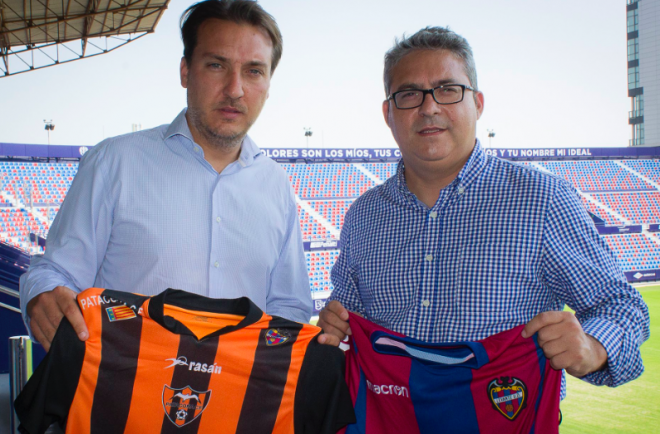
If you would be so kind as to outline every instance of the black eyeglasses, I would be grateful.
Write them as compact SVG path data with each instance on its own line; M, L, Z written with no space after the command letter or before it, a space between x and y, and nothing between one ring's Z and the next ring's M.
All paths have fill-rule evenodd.
M397 109L411 109L419 107L423 104L426 95L430 93L436 103L443 105L455 104L461 102L464 98L465 89L472 91L476 90L470 86L459 84L448 84L436 87L432 89L407 89L392 93L387 98L387 100L393 100Z

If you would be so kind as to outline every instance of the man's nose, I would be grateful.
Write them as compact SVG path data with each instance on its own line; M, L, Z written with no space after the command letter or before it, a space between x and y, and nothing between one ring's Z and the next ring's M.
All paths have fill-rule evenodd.
M233 71L228 75L228 80L225 85L224 92L228 97L232 99L236 99L241 98L244 94L243 86L243 82L240 71Z
M423 95L423 100L422 104L418 109L418 111L421 116L433 116L439 114L442 110L442 105L438 104L434 99L432 94L428 93Z

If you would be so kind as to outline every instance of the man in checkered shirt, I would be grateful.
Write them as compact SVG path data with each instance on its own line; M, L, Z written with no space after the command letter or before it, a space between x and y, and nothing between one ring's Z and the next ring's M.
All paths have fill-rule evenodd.
M638 377L644 370L638 347L649 337L649 312L639 293L629 285L606 243L600 238L575 189L568 182L557 177L487 155L476 138L476 123L484 109L484 96L478 89L473 55L466 40L446 28L426 28L398 42L385 56L384 82L387 98L383 103L383 114L403 157L394 176L361 196L347 212L341 235L342 251L332 271L333 293L318 322L325 331L319 341L336 345L350 332L347 310L357 312L375 323L417 339L432 342L475 341L525 323L523 338L538 332L539 343L552 366L594 384L616 386ZM512 93L526 91L507 83ZM566 303L576 314L562 310Z

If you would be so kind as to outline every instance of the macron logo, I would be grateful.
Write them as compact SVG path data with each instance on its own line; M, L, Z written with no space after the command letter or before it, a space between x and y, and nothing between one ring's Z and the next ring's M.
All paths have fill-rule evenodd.
M378 395L382 394L385 395L390 395L408 397L409 399L409 392L407 388L403 386L387 385L376 385L372 384L369 380L366 380L367 388L374 393Z

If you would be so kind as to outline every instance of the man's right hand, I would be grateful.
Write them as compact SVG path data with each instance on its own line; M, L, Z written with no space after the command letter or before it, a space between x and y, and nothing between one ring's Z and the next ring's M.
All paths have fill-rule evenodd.
M87 339L89 335L84 319L76 301L76 293L72 290L63 286L57 286L54 290L42 293L32 299L27 306L27 313L30 318L30 326L32 333L38 342L42 344L46 351L49 351L53 339L63 316L66 316L76 332L79 338L83 341Z
M348 310L345 309L340 302L333 300L328 303L320 313L317 325L323 329L324 333L320 335L318 339L319 343L337 346L346 336L351 334L351 331L348 322L349 315Z

